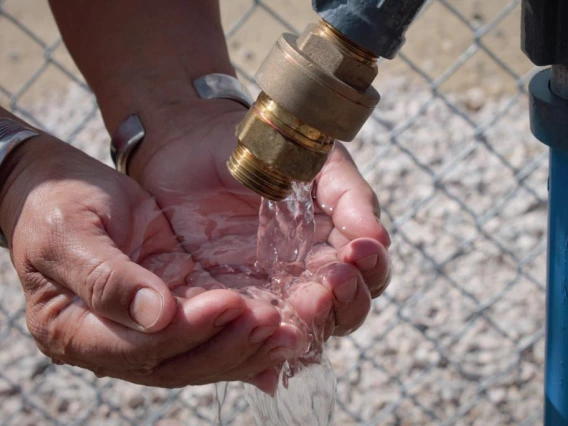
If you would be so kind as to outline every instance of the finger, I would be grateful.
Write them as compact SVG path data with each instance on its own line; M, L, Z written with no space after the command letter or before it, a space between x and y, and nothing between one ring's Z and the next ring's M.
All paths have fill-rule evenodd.
M315 339L312 344L320 347L329 336L324 336L324 328L334 308L334 295L330 290L319 283L314 281L304 283L295 287L289 296L288 301L294 308L299 316L313 334Z
M132 261L128 256L118 249L102 227L67 224L61 224L61 231L54 231L50 239L41 243L38 252L32 254L31 261L37 271L50 279L63 285L81 298L92 312L133 329L148 332L155 332L164 328L171 322L176 310L176 302L166 284L158 276Z
M86 368L98 373L140 382L163 361L187 352L208 341L230 323L242 315L247 309L244 299L234 292L223 290L210 291L180 302L172 323L164 330L151 335L130 329L96 315L90 311L86 304L56 283L43 279L42 291L32 294L29 300L28 319L31 331L43 352L57 360Z
M281 370L277 368L270 368L263 371L254 377L250 379L246 380L246 382L256 387L260 390L272 396L274 396L278 386L279 375Z
M378 241L367 238L360 238L349 243L339 250L338 255L338 259L343 262L351 264L357 267L361 273L366 284L372 296L377 297L385 290L390 281L390 259L387 250Z
M194 385L198 385L222 381L245 380L257 374L261 371L281 364L285 359L298 358L307 345L305 335L297 328L289 324L267 325L270 329L265 330L248 326L244 315L234 322L234 326L227 327L209 343L189 353L168 361L159 366L153 374L154 378L159 380L162 387L166 382L168 387L178 387L190 383ZM258 323L259 318L252 322ZM273 333L266 337L268 332Z
M279 368L285 360L295 360L304 355L309 347L310 336L306 334L306 330L301 329L291 324L280 324L280 327L276 333L268 339L262 347L238 367L224 375L223 380L235 381L233 380L247 381L254 377L263 371L269 369Z
M319 244L314 246L306 260L306 269L316 275L318 269L324 266L338 261L338 251L333 247L327 244Z
M323 328L323 338L324 342L331 335L337 335L344 334L357 328L367 315L368 294L360 286L365 287L366 285L355 268L351 265L340 261L337 250L326 243L315 247L307 263L308 270L316 275L316 281L321 283L332 297L333 308L328 316ZM380 246L377 242L371 241ZM307 303L302 300L302 304Z
M229 324L225 328L206 343L188 352L167 360L158 366L153 373L155 377L173 387L182 386L188 383L196 385L225 380L224 374L237 367L253 354L273 335L278 331L280 324L280 315L274 307L264 301L248 299L246 303L248 308L238 319Z
M315 224L314 243L316 244L328 242L329 237L334 228L333 223L330 216L327 215L327 213L317 213L314 218L315 218Z
M387 247L390 245L390 239L384 227L379 221L380 213L380 208L378 200L374 192L361 175L353 161L346 150L341 144L337 144L329 160L316 181L317 188L316 199L320 208L331 216L336 230L348 240L363 237L374 238Z
M332 335L343 335L351 333L359 327L364 321L371 307L371 297L369 291L362 278L358 270L353 265L337 262L320 268L317 274L316 281L321 282L324 287L334 295L334 308L333 312L335 316L336 327Z

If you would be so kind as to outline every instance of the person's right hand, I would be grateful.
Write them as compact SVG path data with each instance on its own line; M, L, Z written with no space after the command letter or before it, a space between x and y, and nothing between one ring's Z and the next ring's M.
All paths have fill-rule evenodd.
M2 169L4 183L0 195L0 225L9 242L12 259L22 284L27 301L27 324L41 351L58 363L65 363L86 368L96 373L146 385L173 387L230 380L244 380L281 363L291 349L303 347L298 329L281 325L280 313L266 301L245 299L234 291L188 288L184 279L195 268L190 255L181 248L167 221L154 201L135 181L109 168L70 146L47 136L32 138L17 149Z

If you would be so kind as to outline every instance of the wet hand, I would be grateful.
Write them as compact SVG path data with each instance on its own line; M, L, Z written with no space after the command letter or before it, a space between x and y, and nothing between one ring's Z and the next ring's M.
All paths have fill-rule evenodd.
M186 281L195 268L192 258L180 245L167 220L149 194L131 179L114 171L68 145L46 136L30 140L17 149L3 169L6 179L1 192L0 224L9 241L11 256L26 295L28 326L40 349L56 363L65 363L86 368L96 373L147 385L173 387L230 380L243 380L283 360L287 351L303 344L297 330L280 326L280 315L272 306L242 297L235 292L221 289L207 292L197 284L189 287Z
M132 160L129 173L152 194L163 209L183 245L200 267L199 276L205 275L230 287L255 286L255 278L239 273L239 265L250 267L255 262L260 198L245 188L230 175L226 167L226 162L235 146L234 128L244 115L244 108L231 101L199 101L168 108L161 121L157 119L145 123L149 134ZM290 299L297 311L307 324L315 324L324 328L326 336L347 334L361 325L370 309L371 298L379 296L387 286L390 278L390 265L387 250L390 243L388 235L379 218L379 206L376 196L357 170L347 151L339 144L316 181L316 248L308 263L308 267L317 277L315 282L297 288Z

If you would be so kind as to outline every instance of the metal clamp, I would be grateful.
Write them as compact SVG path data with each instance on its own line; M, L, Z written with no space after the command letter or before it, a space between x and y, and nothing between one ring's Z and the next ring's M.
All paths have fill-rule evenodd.
M138 115L131 115L123 122L122 122L113 134L111 140L110 154L117 170L122 173L127 174L128 168L128 161L133 153L145 136L145 130Z
M203 99L227 99L235 101L243 105L248 109L252 104L252 98L244 86L240 83L238 79L229 75L217 73L213 73L198 78L193 81L193 85L199 97Z

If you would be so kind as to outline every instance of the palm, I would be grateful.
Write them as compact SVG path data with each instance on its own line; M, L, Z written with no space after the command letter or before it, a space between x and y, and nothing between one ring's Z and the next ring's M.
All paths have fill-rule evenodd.
M256 258L257 233L259 226L260 197L243 187L228 175L225 162L234 146L233 128L243 114L235 114L234 119L224 120L222 126L217 126L203 135L189 135L173 140L154 156L145 171L145 176L160 176L159 181L168 183L158 187L152 188L152 192L163 209L184 248L191 254L196 266L188 281L191 286L209 287L221 284L233 287L262 284L262 279L249 273L254 265ZM329 218L323 214L318 214L319 228L326 228L329 235Z
M189 286L212 287L221 284L238 287L259 283L248 275L239 273L240 267L252 266L256 258L256 243L260 198L245 188L230 176L225 164L235 146L234 127L243 118L244 110L234 110L214 117L196 125L176 127L176 135L165 134L165 143L147 160L139 173L134 173L135 178L156 197L157 202L168 218L175 233L197 264L188 281ZM312 262L313 270L329 267L335 268L334 275L326 274L328 291L348 281L362 282L365 278L383 285L388 268L386 252L382 246L388 239L383 227L374 219L378 208L374 194L360 176L343 148L336 150L317 181L317 201L319 206L333 206L326 212L316 206L316 239L328 245ZM335 331L341 333L351 330L362 322L370 300L364 284L353 286L353 297L341 308L347 311L338 313L337 303L319 288L312 299L320 302L295 307L310 321L321 311L327 309L334 303L338 323L345 319L347 329L340 327ZM375 262L366 268L359 268L356 264L357 259L365 257L375 252ZM359 303L355 308L351 303Z

